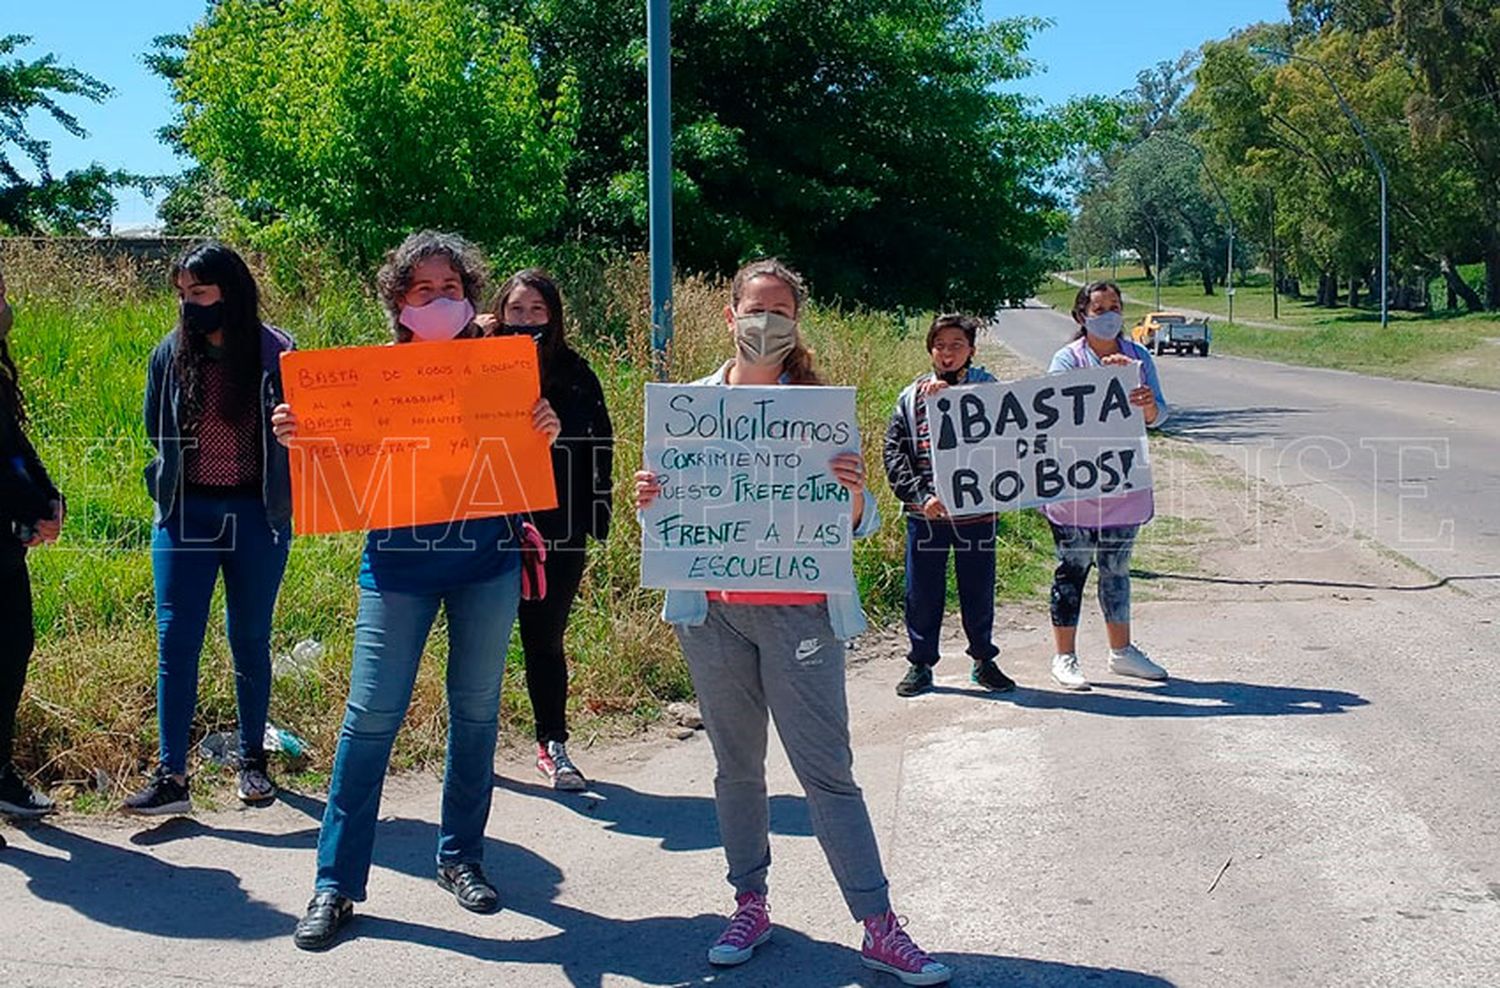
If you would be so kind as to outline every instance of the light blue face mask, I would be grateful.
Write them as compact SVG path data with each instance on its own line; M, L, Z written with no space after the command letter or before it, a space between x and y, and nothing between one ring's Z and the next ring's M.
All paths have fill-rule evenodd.
M1123 315L1117 311L1108 311L1085 318L1085 329L1089 335L1102 341L1115 340L1121 334L1123 327Z

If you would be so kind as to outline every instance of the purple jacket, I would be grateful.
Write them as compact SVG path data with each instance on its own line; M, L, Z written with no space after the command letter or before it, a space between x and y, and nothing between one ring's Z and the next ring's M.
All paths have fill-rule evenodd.
M1094 529L1140 525L1154 517L1154 498L1150 488L1108 497L1050 503L1041 507L1043 513L1054 525ZM1165 400L1152 356L1147 349L1123 337L1119 342L1121 353L1140 364L1143 383L1151 387L1156 399L1158 415L1149 428L1158 429L1170 416L1170 409ZM1081 337L1056 352L1049 367L1049 374L1063 373L1080 368L1103 366L1100 359L1088 345L1086 339Z

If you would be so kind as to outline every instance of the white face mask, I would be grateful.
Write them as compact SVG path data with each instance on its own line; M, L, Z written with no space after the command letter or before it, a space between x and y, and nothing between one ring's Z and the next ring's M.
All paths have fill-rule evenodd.
M741 360L748 364L756 366L767 366L780 365L798 344L798 330L796 321L776 313L763 312L735 317L735 335L737 351Z
M1086 332L1091 336L1104 341L1116 339L1121 333L1123 328L1123 315L1118 311L1108 311L1086 317L1085 322Z
M441 341L454 339L474 318L475 310L467 298L459 300L439 296L420 306L407 306L401 310L398 319L399 323L411 331L414 337L426 341Z

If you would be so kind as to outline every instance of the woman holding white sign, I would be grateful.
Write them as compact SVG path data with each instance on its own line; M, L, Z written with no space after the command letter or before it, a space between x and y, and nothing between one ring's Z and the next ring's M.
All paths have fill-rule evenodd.
M785 593L670 590L662 616L672 623L690 670L716 760L715 803L736 903L735 914L707 954L711 964L743 964L771 934L766 895L770 852L765 763L768 713L773 716L788 758L807 795L815 831L853 917L864 924L863 963L914 986L944 983L952 970L918 948L891 910L887 883L863 795L853 778L845 684L845 641L864 630L865 619L856 593ZM777 260L761 260L745 266L734 277L725 316L737 355L698 385L816 385L821 383L796 324L806 295L800 277ZM873 498L866 489L864 459L855 451L832 457L829 471L851 493L853 534L858 538L874 530L879 521ZM643 469L635 475L637 508L645 508L662 493L656 474Z
M1129 561L1138 528L1154 516L1154 501L1150 488L1107 497L1046 504L1042 510L1051 525L1058 562L1049 598L1055 646L1051 675L1060 685L1073 690L1088 690L1090 685L1079 669L1076 641L1083 591L1090 569L1098 566L1097 591L1107 630L1111 673L1151 680L1165 680L1168 673L1131 642ZM1150 351L1123 336L1122 296L1117 284L1100 281L1084 286L1077 294L1071 316L1080 327L1075 340L1055 353L1048 372L1056 374L1089 367L1138 365L1141 383L1129 393L1130 404L1141 409L1148 428L1160 428L1170 414Z
M353 902L365 899L381 793L393 744L409 703L427 638L440 607L446 612L449 642L446 681L449 727L436 867L437 883L470 912L492 912L499 896L481 868L485 828L490 810L499 700L506 651L520 596L519 526L511 515L369 531L359 569L359 600L348 698L319 835L314 895L293 934L296 946L311 950L329 946L353 914ZM457 236L429 231L411 235L389 255L376 280L397 345L482 336L473 318L484 286L483 261L475 248ZM297 433L297 418L288 404L277 406L271 420L278 440L288 446ZM557 417L544 398L533 405L532 426L553 441L560 429Z

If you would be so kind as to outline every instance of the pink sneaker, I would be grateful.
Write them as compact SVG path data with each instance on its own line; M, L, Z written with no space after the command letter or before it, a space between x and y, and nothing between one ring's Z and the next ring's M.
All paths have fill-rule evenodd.
M750 959L756 947L766 942L771 934L766 895L754 892L746 892L736 897L737 908L727 927L708 951L708 959L711 964L722 966L738 965Z
M893 974L906 985L924 986L942 984L949 981L953 972L950 967L934 959L919 948L905 931L905 920L888 911L884 915L869 917L864 922L865 932L861 955L862 962L868 968Z

